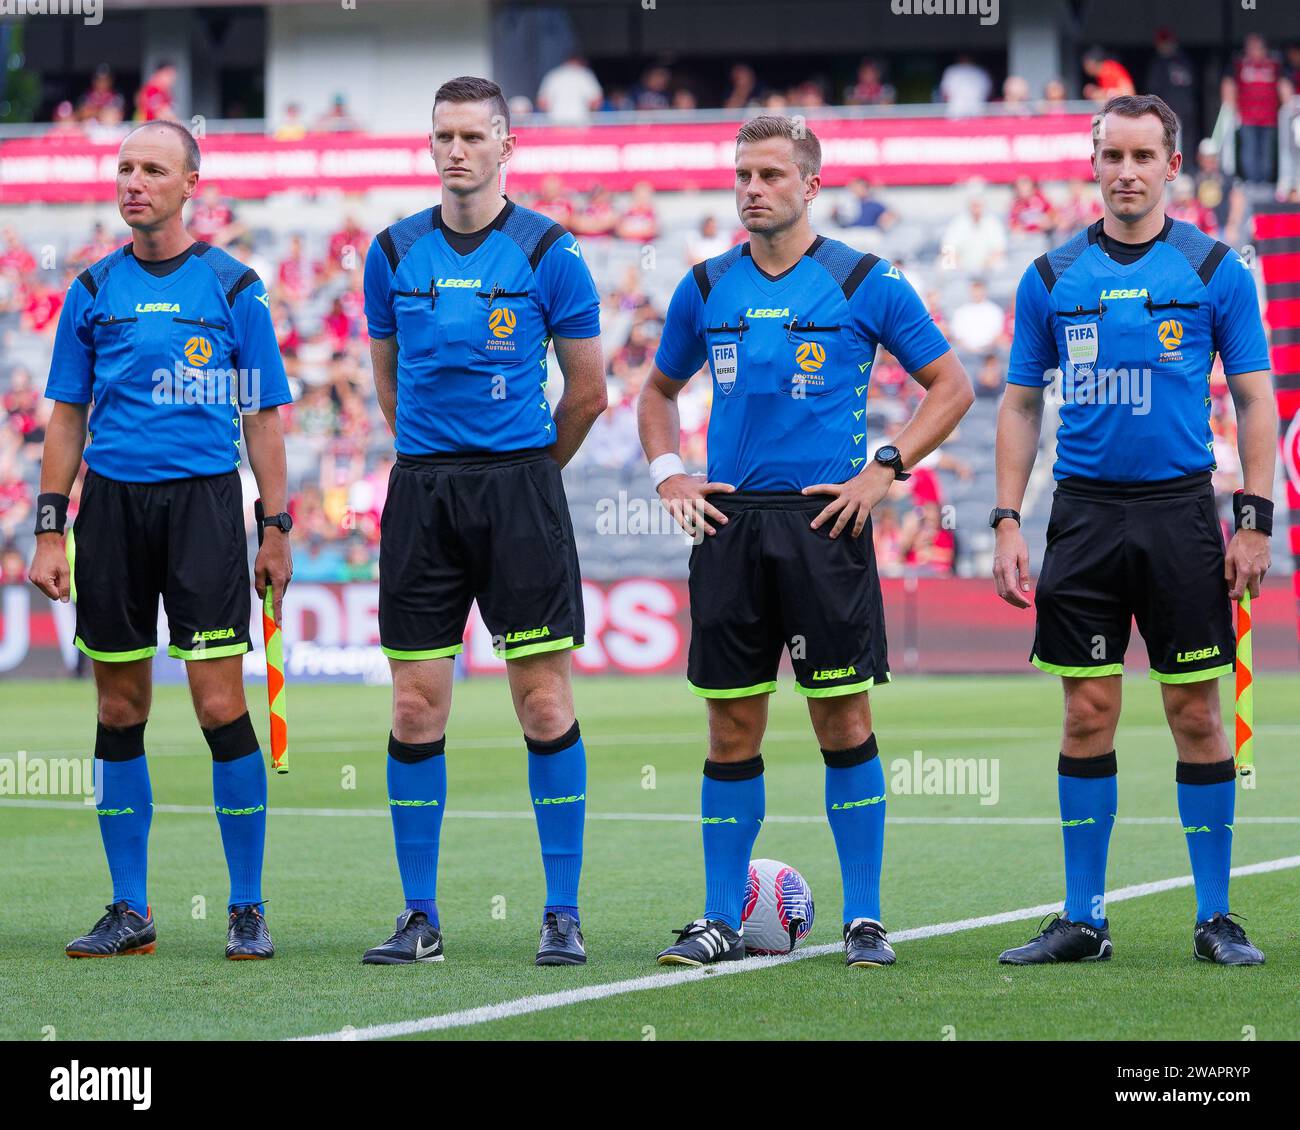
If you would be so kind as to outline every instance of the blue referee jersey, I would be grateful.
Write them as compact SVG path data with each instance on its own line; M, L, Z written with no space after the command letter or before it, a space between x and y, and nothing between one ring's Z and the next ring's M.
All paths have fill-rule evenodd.
M1054 477L1111 481L1161 481L1214 469L1209 380L1216 352L1221 355L1226 376L1269 369L1270 363L1252 273L1237 253L1186 222L1169 220L1148 253L1127 266L1108 257L1100 246L1101 220L1030 265L1019 284L1008 382L1042 388L1060 375L1061 406Z
M680 282L671 301L655 363L668 378L686 381L707 361L715 385L707 441L709 481L730 483L739 490L795 491L820 482L843 482L860 471L868 456L865 425L866 395L878 344L883 344L909 372L917 371L950 349L913 288L895 267L874 255L857 252L843 243L819 236L793 267L774 278L755 265L747 242L695 266Z
M241 463L240 414L288 403L291 398L264 287L256 272L223 251L197 241L170 272L158 278L140 265L127 244L83 271L70 287L58 323L46 396L57 401L92 405L85 461L98 475L124 482L154 482L227 473Z
M599 335L599 296L576 239L552 219L509 201L486 230L467 236L443 228L440 207L428 208L385 229L371 244L365 266L365 310L370 336L382 339L396 335L398 346L396 450L405 456L472 451L509 451L548 447L554 442L553 420L544 392L547 381L547 345L551 337L587 338Z

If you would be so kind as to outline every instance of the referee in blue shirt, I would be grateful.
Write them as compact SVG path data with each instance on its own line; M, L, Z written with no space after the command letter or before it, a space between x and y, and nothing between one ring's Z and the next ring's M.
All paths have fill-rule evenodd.
M397 457L382 518L379 613L381 646L391 661L394 689L387 766L389 800L405 904L392 937L364 954L366 964L441 961L443 954L436 890L440 830L447 792L444 746L455 655L460 652L471 603L477 601L498 655L506 659L510 688L528 752L528 777L547 885L537 965L581 964L586 961L578 904L585 808L586 762L570 686L571 650L584 642L582 591L571 523L560 473L606 405L598 294L575 237L550 219L505 199L499 191L501 170L515 150L508 109L497 83L465 76L442 84L435 97L430 149L442 184L442 203L401 220L377 235L367 254L364 289L377 396L396 439ZM546 398L548 341L553 344L566 380L554 416Z
M879 916L885 789L867 691L889 680L883 608L870 527L870 510L907 470L949 435L974 398L966 373L910 285L892 264L813 233L807 210L821 188L821 147L814 134L785 117L760 116L741 127L735 152L735 205L751 240L692 268L673 295L655 363L639 401L640 434L660 497L686 530L701 533L690 560L691 639L687 673L692 691L707 700L710 736L701 794L707 896L704 911L658 959L661 964L701 965L744 957L742 919L750 855L764 815L762 740L782 652L787 648L825 761L826 808L841 864L846 963L876 967L895 961ZM878 343L890 350L926 391L920 408L895 441L868 457L865 423L866 393ZM687 476L680 456L677 397L687 381L707 363L713 386L706 483Z
M245 449L270 518L254 569L259 596L270 586L277 609L291 575L283 434L278 409L290 396L262 281L235 258L187 235L181 212L199 184L199 150L189 131L174 122L156 122L134 129L119 148L116 184L118 209L132 233L131 242L84 270L68 291L58 325L46 395L55 402L44 445L32 582L51 599L76 602L76 646L92 659L97 692L96 805L114 891L106 913L87 934L67 945L71 958L152 952L157 938L145 887L152 798L144 746L160 595L170 629L169 655L185 660L198 721L212 753L215 809L231 877L226 955L235 960L270 958L275 951L263 916L261 876L266 815L266 774L243 691L243 653L249 650L250 596L239 466ZM84 455L88 470L74 527L64 538L68 497Z
M997 434L997 505L989 519L997 531L994 575L998 594L1016 608L1029 608L1028 557L1018 514L1038 447L1044 388L1059 373L1061 400L1053 504L1035 600L1037 619L1031 662L1063 680L1065 722L1057 773L1067 881L1064 913L1027 944L1001 954L1002 963L1021 964L1108 960L1112 953L1104 902L1106 853L1117 810L1115 733L1120 713L1123 659L1136 618L1177 750L1177 799L1197 890L1194 956L1216 964L1260 964L1264 958L1229 913L1228 894L1235 798L1234 762L1222 721L1217 678L1234 670L1235 641L1230 605L1246 588L1255 596L1268 567L1278 420L1253 276L1237 253L1188 224L1165 217L1164 192L1180 171L1176 116L1159 97L1131 95L1110 99L1094 123L1093 167L1104 205L1103 218L1027 268L1019 288L1012 353ZM1209 378L1219 355L1236 408L1245 493L1239 497L1237 528L1225 552L1211 482L1214 463Z

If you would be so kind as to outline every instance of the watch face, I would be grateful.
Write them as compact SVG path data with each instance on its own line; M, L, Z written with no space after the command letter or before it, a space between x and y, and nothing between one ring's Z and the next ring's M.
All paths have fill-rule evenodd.
M899 458L899 453L897 447L890 445L885 445L878 449L875 457L877 462L892 463Z

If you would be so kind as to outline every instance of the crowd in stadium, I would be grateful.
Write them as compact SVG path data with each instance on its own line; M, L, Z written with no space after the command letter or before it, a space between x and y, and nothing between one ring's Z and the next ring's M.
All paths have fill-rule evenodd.
M193 237L224 247L256 269L266 283L296 402L285 411L297 545L294 575L303 580L375 579L378 533L393 448L374 396L362 306L362 267L370 238L359 209L330 234L257 232L241 221L237 207L212 183L204 184L187 220ZM863 179L830 191L817 221L824 232L887 255L903 269L965 362L981 399L1000 396L1014 321L1014 282L1026 261L1101 216L1095 186L1083 181L1045 186L1021 176L1007 210L992 209L979 185L969 185L940 239L918 238L904 207ZM600 188L574 195L552 176L535 192L511 197L553 218L582 239L601 289L610 402L575 463L621 471L640 465L634 402L653 360L665 312L664 287L651 285L632 248L664 244L657 271L675 280L690 264L719 253L745 236L729 210L702 215L686 230L663 222L656 194L647 183L619 195ZM0 345L11 360L0 373L0 581L22 579L47 415L41 357L47 358L66 288L77 273L124 241L99 224L43 262L12 226L0 231ZM1240 178L1224 171L1219 140L1185 130L1186 171L1171 188L1169 213L1237 246L1249 238L1249 206L1241 182L1275 177L1278 113L1300 86L1300 46L1275 56L1259 36L1250 36L1222 87L1225 103L1237 107ZM881 573L944 574L954 569L953 534L945 505L945 485L972 476L972 460L941 451L879 510L874 531ZM651 66L633 89L605 89L582 59L574 56L545 77L535 98L514 108L542 110L554 120L578 124L605 110L688 110L699 103L665 66ZM838 92L813 79L785 91L768 87L748 64L733 65L723 107L792 111L821 107L832 95L847 105L889 105L896 95L880 62L864 58L851 85ZM1048 113L1066 105L1066 85L1054 80L1036 101L1024 80L1010 75L996 93L989 73L962 56L943 71L936 94L952 115L978 113L997 97L1001 112ZM57 107L54 132L108 139L126 130L127 105L108 67L101 66L81 100ZM919 389L882 349L868 393L868 423L882 442L909 417ZM1189 124L1201 120L1192 93L1192 71L1171 32L1160 33L1143 88L1164 96ZM703 469L711 383L697 379L681 395L683 454L689 466ZM1220 494L1238 485L1234 416L1221 374L1215 377L1212 400ZM1101 50L1084 58L1085 96L1099 101L1135 88L1128 70ZM164 64L148 77L134 97L131 116L138 120L172 117L175 68ZM315 130L359 130L342 95L314 122L290 105L272 129L289 140Z

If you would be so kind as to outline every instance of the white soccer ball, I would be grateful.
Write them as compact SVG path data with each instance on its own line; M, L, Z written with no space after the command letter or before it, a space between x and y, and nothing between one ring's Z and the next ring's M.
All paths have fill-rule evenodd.
M813 894L803 876L794 868L779 861L768 859L755 859L750 862L746 896L742 914L743 940L747 953L763 955L786 954L803 942L811 930L814 917Z

